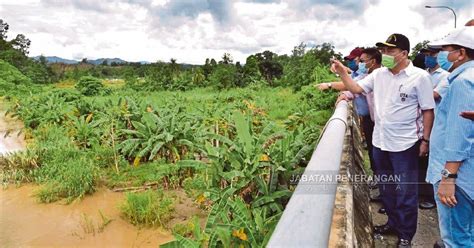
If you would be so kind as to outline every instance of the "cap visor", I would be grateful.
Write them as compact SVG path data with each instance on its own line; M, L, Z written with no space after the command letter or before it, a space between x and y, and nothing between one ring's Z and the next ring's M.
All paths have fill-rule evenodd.
M379 42L375 44L377 45L375 46L380 47L396 47L396 45L384 42Z
M355 56L347 55L349 56L344 57L344 60L351 60L355 58Z
M420 52L437 52L441 49L434 47L433 47L430 45L427 46L429 47L421 49Z
M426 50L435 52L438 51L442 48L441 45L439 45L429 44Z

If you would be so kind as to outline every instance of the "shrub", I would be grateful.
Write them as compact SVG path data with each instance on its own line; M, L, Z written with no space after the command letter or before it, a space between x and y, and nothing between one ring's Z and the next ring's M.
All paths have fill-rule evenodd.
M72 112L72 104L65 101L67 99L56 94L52 94L42 93L44 94L35 95L27 98L23 98L8 110L8 113L13 113L13 117L20 117L24 122L26 127L35 128L42 124L50 123L51 124L62 124L69 119Z
M123 216L130 222L135 225L154 226L158 225L164 227L171 218L171 214L174 209L174 200L166 195L161 191L147 191L142 193L127 193L125 202L120 207Z
M20 72L18 69L6 62L2 60L0 60L0 78L6 82L11 83L15 85L26 84L30 84L31 80Z
M38 158L38 162L39 168L33 171L33 176L36 183L47 183L36 195L39 199L39 201L47 203L56 201L66 197L67 203L75 199L94 192L98 179L98 168L95 164L95 153L82 151L74 145L67 135L67 131L63 128L56 125L43 125L34 131L35 141L32 148Z
M31 80L20 72L18 69L6 62L0 59L0 96L11 94L15 94L15 95L27 93L30 90L28 89L31 84Z
M301 91L302 97L301 95L301 100L305 101L310 107L316 110L328 110L333 109L337 98L337 94L333 91L321 91L317 90L312 86L304 86Z
M79 82L75 85L75 88L80 91L83 95L90 96L99 95L104 92L105 92L105 87L101 81L100 79L90 76L85 76L80 78Z
M66 198L67 203L77 198L81 198L85 195L95 192L95 186L98 176L97 169L93 164L93 160L86 158L74 159L63 161L54 161L41 168L41 174L48 178L46 186L41 189L36 195L39 199L40 202L47 203L54 202L63 198Z

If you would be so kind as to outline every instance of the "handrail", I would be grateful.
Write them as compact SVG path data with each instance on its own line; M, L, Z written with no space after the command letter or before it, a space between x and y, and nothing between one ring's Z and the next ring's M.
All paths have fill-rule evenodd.
M348 105L346 101L342 101L337 105L334 113L327 123L320 140L303 175L299 178L299 182L276 227L271 237L267 246L271 248L280 247L328 247L336 192L337 182L343 149L344 138L347 127Z

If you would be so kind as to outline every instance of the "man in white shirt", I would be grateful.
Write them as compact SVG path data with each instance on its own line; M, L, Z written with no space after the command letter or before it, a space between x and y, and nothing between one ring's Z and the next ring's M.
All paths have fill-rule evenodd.
M414 67L408 57L410 47L408 38L400 34L393 34L384 42L380 42L375 45L381 49L383 68L377 69L360 81L354 82L347 74L341 62L334 60L333 62L337 72L348 90L356 94L374 92L375 124L373 135L373 152L376 174L379 178L381 197L388 215L388 221L385 225L375 226L375 232L380 234L395 233L399 236L398 247L411 247L411 241L416 232L418 208L418 194L417 190L418 174L418 156L426 156L429 148L428 144L434 116L433 111L435 104L433 97L433 89L429 74L424 70Z

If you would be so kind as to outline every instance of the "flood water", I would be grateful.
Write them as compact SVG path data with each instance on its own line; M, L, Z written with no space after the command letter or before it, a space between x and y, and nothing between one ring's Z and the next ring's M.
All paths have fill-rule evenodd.
M5 116L5 111L3 111L3 106L0 106L0 152L0 156L5 154L14 152L22 150L25 148L26 144L24 140L24 135L19 131L24 127L20 121L16 120L10 118ZM2 103L0 100L0 105L2 105Z
M45 204L37 203L32 194L39 188L30 184L19 188L11 186L7 189L0 189L0 247L155 247L174 239L171 233L162 229L140 229L130 224L121 218L117 205L124 199L124 194L112 192L106 189L102 189L92 195L68 205L59 203ZM108 218L113 220L100 231L103 222L99 210Z

